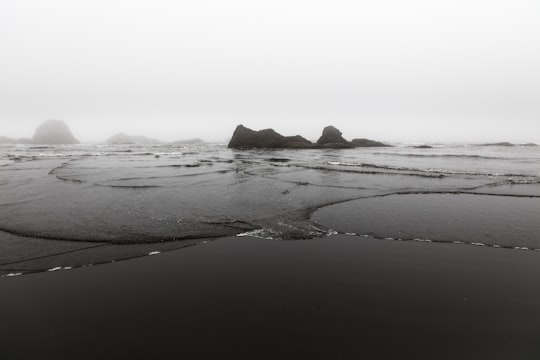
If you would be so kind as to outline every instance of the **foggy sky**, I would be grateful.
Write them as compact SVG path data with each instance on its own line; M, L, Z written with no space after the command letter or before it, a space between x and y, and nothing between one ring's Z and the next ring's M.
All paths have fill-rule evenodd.
M489 141L540 142L540 1L536 0L425 0L340 1L336 0L282 0L262 1L244 0L144 1L0 0L0 136L31 137L36 127L46 119L60 119L67 122L75 136L84 141L102 141L119 131L170 140L198 137L213 141L223 141L229 138L235 126L240 123L256 129L271 127L286 135L301 134L313 140L318 137L323 126L332 124L340 128L348 138L365 137L386 141Z

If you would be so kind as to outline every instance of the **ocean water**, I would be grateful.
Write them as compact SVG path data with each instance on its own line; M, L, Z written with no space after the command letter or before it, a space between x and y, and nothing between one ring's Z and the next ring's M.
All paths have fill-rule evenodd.
M199 244L227 236L251 236L274 240L300 240L324 237L338 233L356 237L360 241L365 238L453 243L536 251L540 248L540 146L495 147L452 145L438 145L431 149L417 149L405 144L389 148L365 148L334 150L231 150L221 143L183 147L164 145L148 146L92 145L56 146L0 145L0 275L11 276L31 272L72 268L121 260Z

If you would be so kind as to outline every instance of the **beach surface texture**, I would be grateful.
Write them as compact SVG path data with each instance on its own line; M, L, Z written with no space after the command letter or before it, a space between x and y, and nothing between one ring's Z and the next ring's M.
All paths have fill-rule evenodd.
M346 149L232 150L223 145L199 144L175 145L2 145L0 154L0 359L51 358L157 358L174 357L196 359L222 358L279 359L540 359L540 283L537 278L540 271L540 149L536 146L474 146L430 144L431 148L415 148L413 143L391 147Z

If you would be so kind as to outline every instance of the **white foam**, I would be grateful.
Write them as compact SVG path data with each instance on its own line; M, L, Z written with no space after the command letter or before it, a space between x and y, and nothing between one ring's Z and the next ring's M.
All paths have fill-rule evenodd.
M56 267L46 270L48 272L52 272L62 270L70 270L73 268L71 267Z
M267 229L257 229L259 230L255 230L248 232L242 233L235 235L238 237L252 237L265 239L269 240L273 240L274 238L268 235L272 233L273 232Z
M522 250L529 250L529 248L525 247L516 247L513 249Z
M319 233L323 233L324 231L324 230L313 225L311 225L311 229L312 228Z
M351 167L361 167L365 164L347 162L333 161L328 161L327 164L330 165L335 165ZM387 167L385 166L384 166L385 168ZM368 163L367 165L369 165Z
M472 244L471 242L471 245L480 246L485 246L485 244L477 242L473 242Z
M148 253L149 256L156 255L160 253L160 251L155 251Z
M9 273L9 274L2 276L5 277L11 277L20 276L24 274L22 273Z
M351 236L355 236L358 234L354 233L345 233L345 235Z

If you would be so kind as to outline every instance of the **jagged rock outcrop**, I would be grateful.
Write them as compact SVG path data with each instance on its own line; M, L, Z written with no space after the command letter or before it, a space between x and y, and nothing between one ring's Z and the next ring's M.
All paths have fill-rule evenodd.
M122 133L118 133L109 138L106 142L107 144L114 145L131 144L140 145L157 144L161 143L160 141L143 136L132 136Z
M289 145L290 148L298 148L296 149L303 148L311 148L314 144L310 141L299 135L294 135L296 136L289 136L285 137L286 140Z
M322 145L335 145L340 147L342 146L349 147L353 147L352 143L351 143L342 137L342 132L333 126L328 126L323 129L322 135L317 142L317 144Z
M236 148L240 149L245 148L312 148L314 144L299 135L287 137L278 133L272 129L268 129L257 131L252 130L240 124L235 130L231 139L228 145L229 148Z
M392 145L388 145L381 142L368 139L361 138L359 139L354 139L350 142L356 147L392 147Z
M344 149L357 147L378 146L390 146L376 141L365 139L356 139L350 142L343 138L341 131L333 126L328 126L324 128L323 133L317 143L313 143L299 135L295 136L284 136L276 132L272 129L268 129L257 131L252 130L240 124L234 132L228 146L230 148L244 149L251 148L279 148L302 149Z
M73 135L65 122L60 120L47 120L39 126L36 130L33 138L32 139L32 143L37 144L76 144L80 143Z

